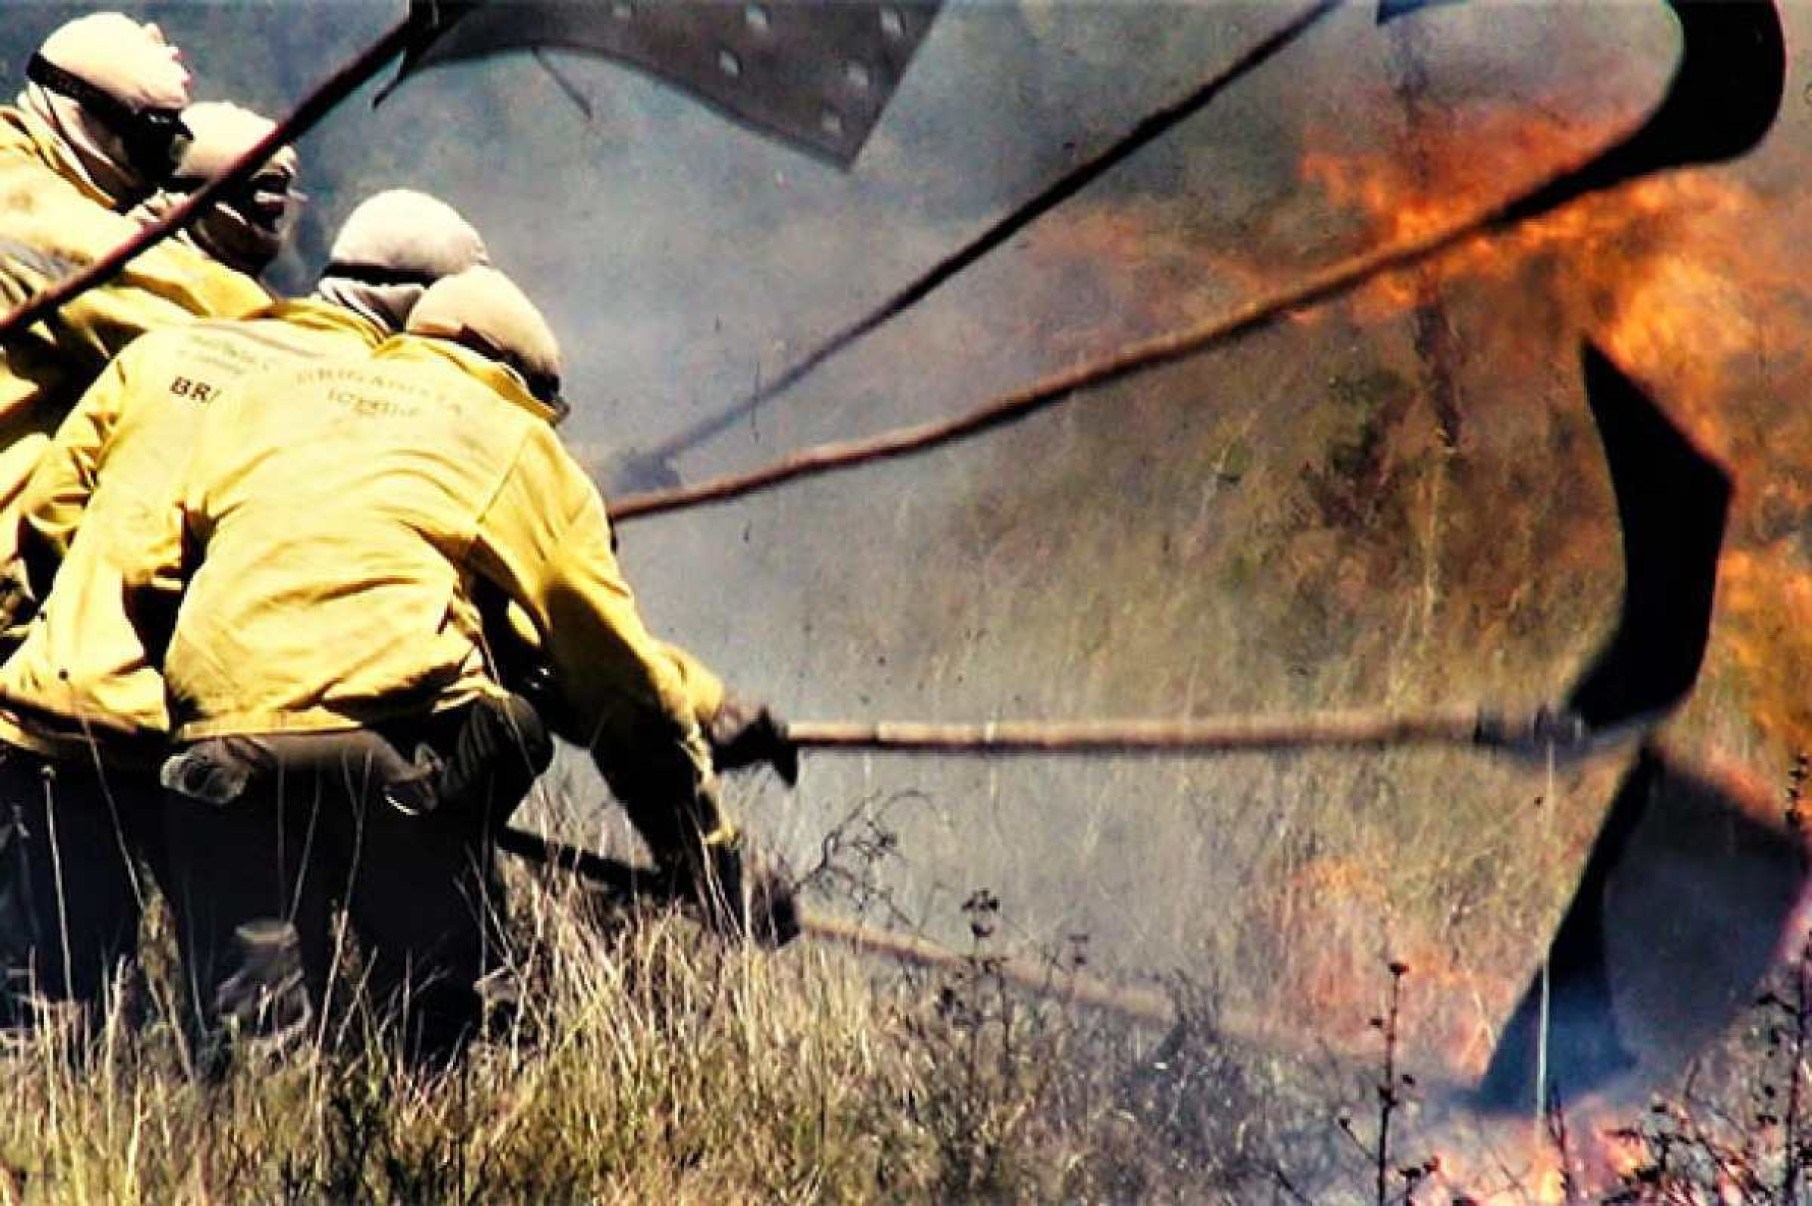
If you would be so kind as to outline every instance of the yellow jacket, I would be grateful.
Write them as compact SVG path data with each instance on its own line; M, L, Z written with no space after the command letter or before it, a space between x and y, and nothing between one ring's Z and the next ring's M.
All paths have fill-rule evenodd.
M702 727L708 727L717 716L726 698L726 688L720 678L693 655L677 645L663 643L664 649L673 662L688 695L696 721Z
M510 671L523 672L539 661L540 639L528 617L515 604L510 604L495 627L488 623L485 628L487 639L508 641L507 645L487 649L487 656L499 681L510 685ZM708 729L720 711L727 696L726 686L719 677L694 655L678 645L661 641L661 647L673 663L691 703L694 716L701 729Z
M602 498L556 437L545 409L507 369L449 342L398 335L364 359L244 378L204 419L189 462L180 510L134 583L169 590L188 580L164 667L178 737L351 728L457 705L499 691L484 652L480 603L490 590L520 612L533 652L551 665L562 701L562 735L589 746L624 800L678 799L708 789L711 763L697 721L699 687L687 685L694 670L649 634L617 566Z
M180 469L207 407L239 378L288 363L360 356L384 340L384 329L350 310L321 300L277 302L250 321L205 321L147 334L114 360L61 425L20 499L23 544L35 594L43 599L44 575L64 565L21 645L0 669L0 738L54 757L83 753L89 736L152 753L160 748L168 729L162 678L149 663L141 638L125 608L123 568L161 535L172 507Z
M50 435L86 386L127 343L147 330L196 317L240 317L266 306L272 298L259 283L186 246L168 240L134 260L115 281L79 296L50 318L8 340L0 357L0 566L11 561L10 533L16 529L8 514ZM0 107L0 310L9 310L55 279L81 269L138 232L136 224L111 209L115 200L85 181L64 158L53 135L40 119L14 107Z

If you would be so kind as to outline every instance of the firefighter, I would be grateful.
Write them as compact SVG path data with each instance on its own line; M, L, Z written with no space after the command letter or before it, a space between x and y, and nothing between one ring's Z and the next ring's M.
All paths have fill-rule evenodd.
M141 24L117 13L95 13L70 22L53 32L26 66L27 83L14 106L0 107L0 308L9 309L57 279L79 270L132 237L139 227L124 211L146 199L174 170L190 137L180 113L189 100L189 74L155 25ZM255 281L178 242L166 242L138 257L112 282L75 298L50 317L8 338L0 349L0 513L15 500L52 431L84 388L130 340L146 330L199 316L239 317L268 303L268 295ZM10 562L13 549L0 545L0 563Z
M615 559L604 502L557 438L559 350L541 315L502 273L479 267L433 286L409 318L409 331L361 359L244 378L204 419L161 550L134 573L135 595L182 595L163 667L180 751L164 767L178 925L191 930L200 979L220 1020L295 1012L263 938L286 926L297 932L305 985L317 1007L328 987L328 910L340 902L365 948L374 998L403 1021L403 1041L412 1057L436 1061L460 1049L482 1014L481 985L500 962L492 837L527 787L525 752L508 741L472 742L473 731L518 735L536 716L503 688L487 647L487 615L514 608L531 658L552 671L542 713L557 732L587 747L662 867L699 900L712 926L774 944L797 933L790 890L778 874L756 869L718 800L713 754L687 674L703 672L649 636ZM783 759L777 728L765 712L720 707L726 764Z
M253 280L260 278L286 246L303 197L295 189L299 162L294 148L280 146L249 179L218 198L198 219L171 237ZM157 222L203 187L227 173L241 155L269 134L275 123L248 109L226 102L196 102L183 110L182 119L190 139L174 170L155 193L130 211L130 216L146 225Z
M0 969L13 1021L30 1021L32 1000L73 1002L89 1020L117 965L133 955L145 889L139 859L161 880L162 799L155 775L169 740L163 686L124 607L122 569L173 504L174 478L202 415L240 375L285 364L363 355L397 329L386 317L420 296L426 286L397 284L401 278L435 279L473 265L486 255L481 238L455 210L424 194L398 190L371 197L349 216L335 240L339 257L310 298L275 303L248 320L198 322L145 335L114 360L60 428L21 498L19 579L12 610L23 611L55 581L16 653L0 669L0 925ZM285 149L254 180L265 197L197 230L198 245L215 247L248 274L260 271L279 250L295 171L294 153ZM182 170L206 178L264 135L270 124L252 114L215 108L195 123L198 139Z

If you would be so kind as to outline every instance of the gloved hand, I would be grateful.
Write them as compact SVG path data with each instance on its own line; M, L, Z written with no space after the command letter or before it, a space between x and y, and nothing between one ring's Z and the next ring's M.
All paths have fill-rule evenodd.
M782 863L753 854L745 837L707 848L702 872L692 876L683 891L699 906L704 924L712 931L739 941L751 941L768 948L780 948L800 936L801 925L792 877Z
M766 706L747 704L727 696L706 730L715 769L720 772L766 763L771 766L786 785L794 787L798 778L798 749L787 736L785 725Z
M25 627L38 611L38 602L29 586L22 568L16 565L15 568L0 575L0 633L18 633L17 639L22 639Z

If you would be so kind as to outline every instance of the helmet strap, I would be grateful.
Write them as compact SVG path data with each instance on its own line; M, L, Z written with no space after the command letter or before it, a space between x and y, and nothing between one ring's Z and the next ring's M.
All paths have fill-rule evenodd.
M130 167L149 183L162 183L174 170L194 137L176 109L150 107L138 110L86 80L50 62L40 54L33 54L27 63L26 78L49 91L72 100L120 139Z

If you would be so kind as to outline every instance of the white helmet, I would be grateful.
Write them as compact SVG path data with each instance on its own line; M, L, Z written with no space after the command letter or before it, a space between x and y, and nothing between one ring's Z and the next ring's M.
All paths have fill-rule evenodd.
M27 85L18 102L49 124L93 183L115 197L159 183L178 162L187 132L179 113L190 101L190 77L177 48L168 44L156 24L143 24L117 12L101 12L70 21L53 32L27 64Z
M359 204L341 225L316 292L323 297L356 310L394 330L400 330L426 289L440 279L489 262L483 239L465 218L446 203L424 193L406 189L394 189L375 194Z
M554 409L556 421L567 413L560 395L561 355L557 340L541 312L505 274L491 267L479 266L441 280L427 290L409 318L407 330L412 334L452 339L480 351L515 371L537 398Z
M253 276L259 275L280 252L293 225L294 208L302 198L293 188L299 169L299 158L293 146L278 147L250 179L230 190L182 236L193 245L224 264ZM275 127L273 121L248 109L226 102L198 102L185 109L182 116L193 137L164 190L134 212L153 219L221 175Z

